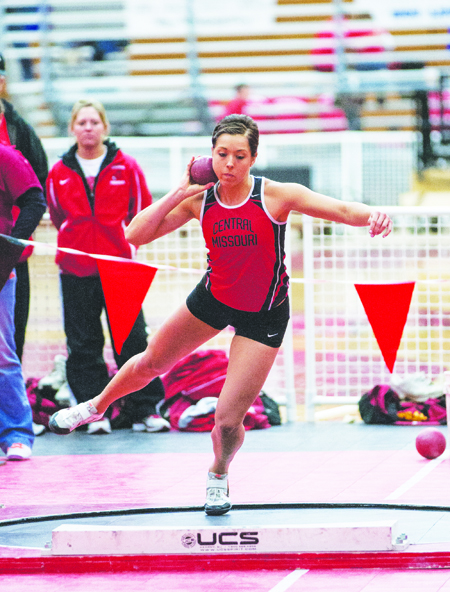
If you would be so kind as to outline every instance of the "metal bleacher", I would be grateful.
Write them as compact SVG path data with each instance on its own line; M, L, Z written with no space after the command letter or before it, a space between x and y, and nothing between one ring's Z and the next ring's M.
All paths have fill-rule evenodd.
M97 0L94 4L84 0L4 0L0 7L1 26L0 49L5 55L8 71L8 90L16 105L44 137L65 135L70 107L80 97L92 96L104 102L111 122L113 135L207 135L238 83L248 83L257 99L255 106L262 132L317 131L346 129L345 114L334 105L336 90L344 85L346 92L365 95L362 110L362 130L411 130L416 128L415 91L437 91L441 74L450 71L450 36L447 28L388 31L392 45L376 57L362 54L349 47L346 52L347 72L318 71L315 50L321 42L319 33L331 23L334 11L333 0L276 0L271 27L223 29L220 21L215 28L181 24L170 35L150 27L147 36L130 35L126 16L127 0ZM356 12L352 1L345 1L345 16L350 28L371 28L371 15ZM369 59L380 61L380 69L358 72L358 66ZM24 77L27 60L33 74Z

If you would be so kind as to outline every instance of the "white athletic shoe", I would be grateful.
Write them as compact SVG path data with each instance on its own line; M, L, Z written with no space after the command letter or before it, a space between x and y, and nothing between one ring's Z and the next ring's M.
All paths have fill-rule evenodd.
M13 443L7 450L6 454L7 460L11 460L18 461L26 460L30 458L32 454L31 448L27 445L23 443Z
M222 475L209 472L208 473L206 495L206 502L204 508L207 515L221 515L227 513L232 507L229 496L228 474L224 474Z
M134 423L132 427L133 431L138 432L147 432L152 433L169 431L171 428L170 423L162 417L158 415L150 415L141 422L139 423Z
M37 424L33 422L32 425L33 432L35 436L39 436L45 433L46 429L46 427L45 426L41 424Z
M40 388L47 386L51 388L57 392L66 381L66 356L59 354L55 356L53 368L50 374L44 377L39 381L38 386Z
M109 418L103 418L88 425L87 432L89 434L93 434L97 435L108 434L112 433L112 430Z
M82 425L98 421L103 418L103 414L98 414L97 410L90 401L87 401L70 408L61 410L52 415L49 421L49 429L56 434L64 435L69 433L78 427Z
M56 393L54 397L56 402L62 407L73 407L77 405L77 401L68 383L65 381Z

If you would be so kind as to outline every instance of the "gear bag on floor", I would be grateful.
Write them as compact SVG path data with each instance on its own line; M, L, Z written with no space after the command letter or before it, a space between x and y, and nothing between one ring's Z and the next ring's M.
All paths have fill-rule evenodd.
M402 400L396 392L388 385L377 385L372 389L361 397L358 404L361 417L366 424L380 424L411 425L425 424L430 425L442 425L447 423L446 410L445 395L437 398L430 398L422 403L405 399Z
M170 422L172 428L183 431L211 431L214 426L214 417L217 401L225 381L228 364L227 354L221 350L205 350L195 352L185 357L172 368L162 379L165 389L165 400L158 408L159 413ZM247 413L244 422L245 429L264 429L281 423L278 404L263 393L255 401Z

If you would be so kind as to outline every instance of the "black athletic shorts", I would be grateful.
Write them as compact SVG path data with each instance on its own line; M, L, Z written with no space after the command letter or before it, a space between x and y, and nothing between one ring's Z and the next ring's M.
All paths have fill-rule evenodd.
M230 307L218 301L205 287L201 281L187 298L186 303L189 310L194 316L217 330L222 330L229 325L235 328L235 334L251 339L274 348L280 347L286 330L290 315L288 297L278 306L268 311L252 312L241 311Z

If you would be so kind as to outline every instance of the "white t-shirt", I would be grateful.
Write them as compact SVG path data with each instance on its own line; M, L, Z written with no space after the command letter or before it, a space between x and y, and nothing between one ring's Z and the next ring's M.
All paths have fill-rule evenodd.
M91 190L93 192L94 183L97 176L99 172L107 151L105 151L101 156L94 159L85 159L79 156L78 152L75 153L76 158L81 168Z

